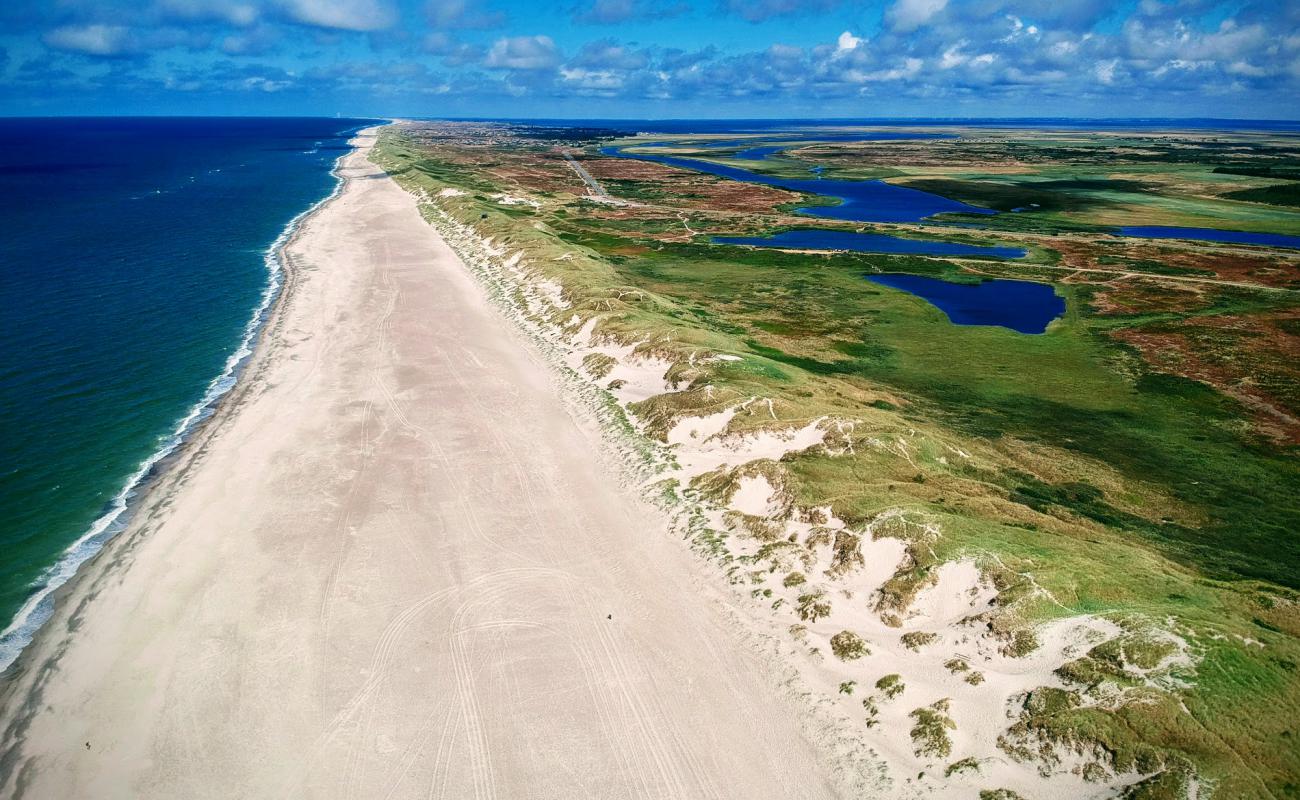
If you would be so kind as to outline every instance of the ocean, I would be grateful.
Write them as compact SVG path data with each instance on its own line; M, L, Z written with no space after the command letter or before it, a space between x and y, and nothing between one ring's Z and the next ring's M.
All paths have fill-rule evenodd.
M231 385L280 280L271 249L296 218L330 195L338 182L331 172L351 133L375 121L325 118L0 118L0 622L0 668L8 666L49 612L52 592L123 525L131 500L151 472Z

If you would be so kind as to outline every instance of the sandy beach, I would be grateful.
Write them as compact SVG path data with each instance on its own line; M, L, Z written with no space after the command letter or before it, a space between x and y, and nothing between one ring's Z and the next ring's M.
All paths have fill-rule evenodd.
M16 798L125 797L590 798L809 798L834 796L828 770L804 732L797 705L735 627L724 590L709 582L688 550L612 478L594 426L567 409L550 371L513 330L405 192L366 159L373 128L339 167L346 184L288 243L286 290L239 385L144 500L133 521L64 592L56 612L0 689L0 796Z

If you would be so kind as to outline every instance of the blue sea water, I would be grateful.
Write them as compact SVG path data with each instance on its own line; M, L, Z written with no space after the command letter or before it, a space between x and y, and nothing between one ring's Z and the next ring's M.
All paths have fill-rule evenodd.
M706 173L734 180L772 186L793 191L835 198L840 202L835 205L798 208L799 212L812 216L833 219L867 222L915 222L936 214L951 213L994 214L992 210L973 206L941 196L876 180L857 181L822 179L789 179L754 172L737 167L696 159L657 155L652 153L633 153L616 146L601 148L604 155L649 161Z
M0 628L0 669L10 662L48 612L52 590L123 524L128 501L157 464L229 388L260 317L279 285L271 247L296 217L332 193L334 163L347 149L347 137L367 121L343 119L133 118L0 119L0 311Z
M958 283L917 275L888 273L866 276L870 281L919 296L944 312L952 323L959 325L1002 326L1021 333L1043 334L1049 324L1065 312L1065 303L1051 285L1027 281L996 279L973 283Z
M782 232L769 237L712 237L713 243L801 249L846 250L852 252L968 256L990 256L1004 258L1022 258L1026 253L1023 249L1008 247L984 246L934 240L909 239L883 234L811 229L796 229Z
M1295 235L1234 231L1204 228L1153 226L1128 226L1119 228L1122 235L1145 238L1175 238L1227 243L1293 248L1300 248L1300 235Z

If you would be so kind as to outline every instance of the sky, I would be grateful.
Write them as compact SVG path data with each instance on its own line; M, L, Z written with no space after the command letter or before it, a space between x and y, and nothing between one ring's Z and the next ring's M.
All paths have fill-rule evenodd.
M1300 117L1300 0L557 0L2 0L0 7L0 115L167 114L558 118L1190 117L1293 119Z

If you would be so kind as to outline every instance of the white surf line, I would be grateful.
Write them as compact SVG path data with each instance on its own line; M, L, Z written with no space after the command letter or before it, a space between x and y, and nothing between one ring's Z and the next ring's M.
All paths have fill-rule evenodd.
M222 372L209 383L202 397L180 420L170 434L163 437L159 446L127 479L121 490L109 501L108 509L32 583L32 592L0 635L0 673L9 668L52 614L55 592L72 578L83 564L99 552L106 543L126 527L135 500L158 464L175 452L204 421L211 417L219 402L237 383L283 285L284 268L281 259L281 250L306 218L339 195L345 182L338 171L351 150L337 158L331 172L337 181L330 194L293 218L263 254L269 281L243 333L238 347L227 360Z

